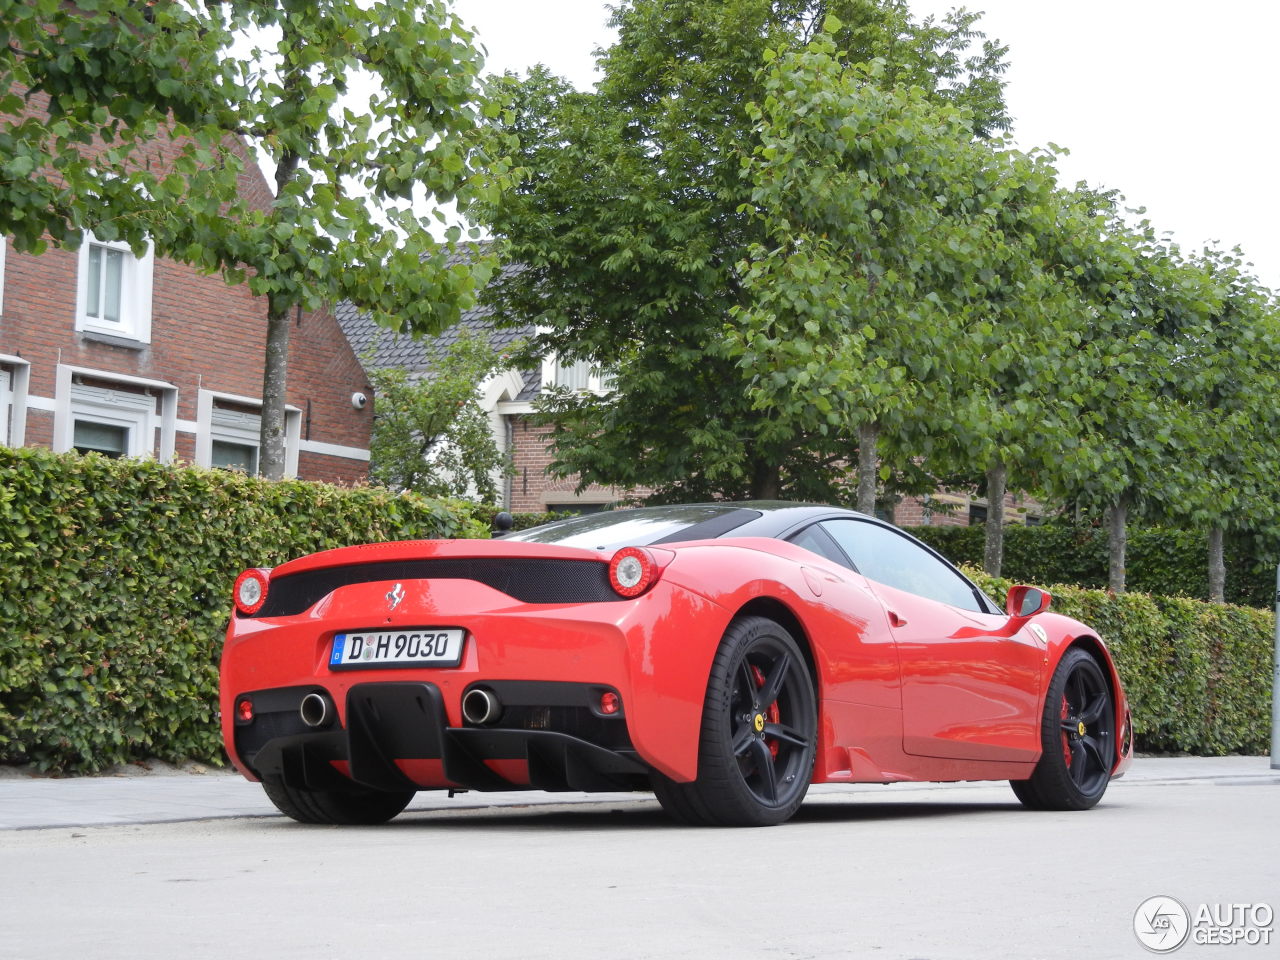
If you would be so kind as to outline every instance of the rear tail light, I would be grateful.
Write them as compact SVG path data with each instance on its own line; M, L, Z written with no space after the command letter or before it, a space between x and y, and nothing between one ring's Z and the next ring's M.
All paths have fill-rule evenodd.
M611 586L622 597L635 597L646 591L659 578L660 570L652 554L643 548L637 547L625 547L615 553L609 565L609 575Z
M233 597L236 608L242 615L252 615L262 607L267 597L269 582L269 571L261 568L251 568L242 572L235 582L233 589Z

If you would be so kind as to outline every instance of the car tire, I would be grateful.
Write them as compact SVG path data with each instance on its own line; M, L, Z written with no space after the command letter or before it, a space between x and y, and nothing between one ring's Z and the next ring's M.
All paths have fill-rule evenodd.
M1089 652L1080 648L1072 648L1063 656L1050 683L1041 724L1042 753L1030 779L1010 782L1016 796L1027 808L1043 810L1085 810L1095 806L1106 791L1115 757L1115 712L1112 692L1103 668Z
M806 659L791 634L776 622L755 615L734 619L724 635L710 673L700 733L698 775L692 784L659 781L658 797L669 814L681 822L725 826L770 826L790 820L802 803L812 777L817 737L817 708L815 690Z
M415 795L415 791L384 791L354 786L348 790L318 790L290 786L279 780L263 780L262 785L267 796L282 813L300 823L338 825L373 825L385 823L402 812Z

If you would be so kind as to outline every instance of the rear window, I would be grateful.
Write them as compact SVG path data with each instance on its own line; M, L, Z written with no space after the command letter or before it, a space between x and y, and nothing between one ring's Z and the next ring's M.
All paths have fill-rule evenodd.
M715 538L760 516L760 512L730 505L699 504L631 509L575 517L515 533L504 538L508 540L554 544L591 549L609 550L631 545L642 546L665 542Z

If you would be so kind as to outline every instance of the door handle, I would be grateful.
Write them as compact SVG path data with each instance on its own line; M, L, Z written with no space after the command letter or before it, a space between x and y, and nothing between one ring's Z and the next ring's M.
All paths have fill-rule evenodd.
M888 618L892 627L902 627L907 625L907 620L898 615L894 610L888 610Z

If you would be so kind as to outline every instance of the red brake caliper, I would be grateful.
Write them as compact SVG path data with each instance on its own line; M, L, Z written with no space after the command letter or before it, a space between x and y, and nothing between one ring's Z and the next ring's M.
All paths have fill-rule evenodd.
M776 700L766 709L765 716L767 721L776 724L780 722L780 710ZM764 674L757 666L750 665L758 688L763 688L765 681ZM765 741L772 755L776 760L779 749L779 745L776 739L769 738Z
M1072 757L1069 742L1069 735L1064 729L1061 735L1062 739L1064 758L1067 767L1070 768L1072 761ZM1062 700L1061 715L1061 721L1067 721L1070 712L1068 701L1064 693Z

